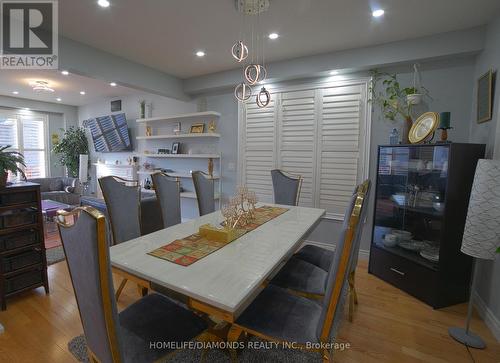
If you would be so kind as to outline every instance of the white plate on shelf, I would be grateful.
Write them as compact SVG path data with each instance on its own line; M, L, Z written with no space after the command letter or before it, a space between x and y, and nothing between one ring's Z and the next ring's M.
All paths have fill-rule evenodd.
M430 261L435 263L439 262L439 249L433 248L425 248L421 251L420 252L420 256Z
M425 248L429 246L428 245L425 241L409 240L411 241L402 241L397 244L402 248L410 251L419 252Z

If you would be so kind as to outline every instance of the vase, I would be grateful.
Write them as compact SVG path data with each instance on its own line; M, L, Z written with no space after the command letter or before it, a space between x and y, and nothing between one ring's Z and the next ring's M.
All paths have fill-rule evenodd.
M7 183L7 181L8 173L5 171L0 171L0 188L2 188L6 187Z
M408 144L410 143L409 138L409 133L411 128L413 124L412 118L411 117L407 117L404 122L403 126L402 135L402 143L404 144Z
M209 158L208 161L208 174L211 176L209 177L213 177L214 163L212 158Z

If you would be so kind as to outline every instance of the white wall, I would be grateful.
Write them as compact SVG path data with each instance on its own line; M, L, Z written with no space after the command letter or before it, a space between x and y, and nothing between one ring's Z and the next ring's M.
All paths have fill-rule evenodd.
M50 136L54 133L56 133L61 137L64 131L61 129L65 129L68 127L78 125L77 107L60 104L36 101L13 97L4 96L0 96L0 107L20 109L26 108L30 108L31 111L36 111L47 114L48 118L49 128L47 144L50 150L53 146ZM56 162L57 158L53 153L50 153L49 158L49 170L50 176L61 176L65 175L65 171L63 167Z

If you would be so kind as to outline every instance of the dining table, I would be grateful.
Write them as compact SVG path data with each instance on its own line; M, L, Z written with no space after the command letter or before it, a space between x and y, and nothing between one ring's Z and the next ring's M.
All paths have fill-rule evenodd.
M111 247L110 252L110 261L114 272L146 288L156 285L183 297L190 308L216 317L230 323L234 322L237 318L265 286L267 281L276 273L301 245L305 236L316 226L325 213L324 209L260 203L256 206L275 206L288 209L284 213L270 220L187 267L147 254L173 241L198 232L200 226L207 224L218 225L224 220L220 210Z

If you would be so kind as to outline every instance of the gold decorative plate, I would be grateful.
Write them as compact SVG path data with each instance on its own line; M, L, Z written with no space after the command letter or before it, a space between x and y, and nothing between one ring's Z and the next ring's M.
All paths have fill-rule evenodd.
M424 141L437 129L439 122L439 114L434 112L426 112L419 117L412 126L408 135L409 141L413 144L420 143Z

